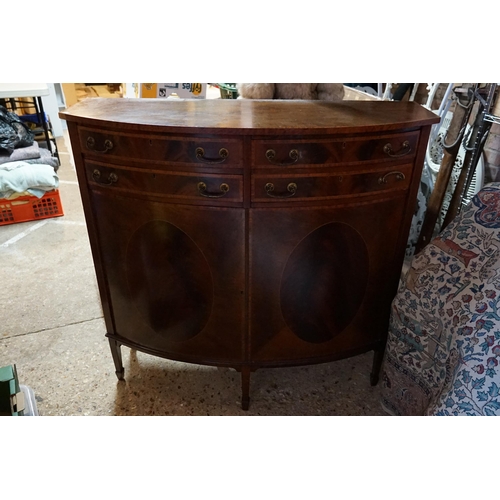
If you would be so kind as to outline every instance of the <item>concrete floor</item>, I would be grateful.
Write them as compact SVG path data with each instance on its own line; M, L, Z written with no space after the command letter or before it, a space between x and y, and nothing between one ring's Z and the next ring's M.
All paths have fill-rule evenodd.
M372 358L371 353L332 363L303 367L258 370L251 377L250 411L240 410L240 375L233 370L193 365L161 359L122 347L126 380L121 382L117 380L107 340L87 233L68 137L62 137L57 140L62 165L59 170L61 199L65 215L61 217L0 227L0 319L0 366L16 364L20 382L34 390L39 415L248 415L385 415L379 403L379 387L371 387L369 381Z

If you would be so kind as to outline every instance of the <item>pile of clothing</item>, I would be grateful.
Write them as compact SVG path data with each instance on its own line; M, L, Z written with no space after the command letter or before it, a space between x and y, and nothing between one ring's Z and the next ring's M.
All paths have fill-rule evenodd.
M4 107L0 105L0 199L12 199L20 196L31 195L41 198L47 192L58 188L59 180L57 173L59 166L57 158L53 157L48 149L40 148L34 137L33 131L26 126L15 113L11 113Z

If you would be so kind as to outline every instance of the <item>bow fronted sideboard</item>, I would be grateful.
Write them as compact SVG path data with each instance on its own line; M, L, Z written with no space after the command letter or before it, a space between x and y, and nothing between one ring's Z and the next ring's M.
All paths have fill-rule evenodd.
M391 302L396 292L431 125L439 118L415 102L361 101L326 102L318 101L86 99L59 115L67 121L86 219L109 341L118 377L125 377L120 348L121 344L157 356L192 363L231 367L242 373L242 408L249 408L250 373L259 368L327 362L373 350L375 354L370 383L377 384L387 333Z

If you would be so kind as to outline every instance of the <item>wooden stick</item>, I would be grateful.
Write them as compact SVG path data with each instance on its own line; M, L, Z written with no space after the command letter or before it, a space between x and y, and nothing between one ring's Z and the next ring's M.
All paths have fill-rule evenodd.
M447 188L465 130L472 106L472 102L467 106L460 106L457 102L448 131L445 138L444 144L445 152L439 169L434 188L429 198L426 214L423 222L421 231L415 249L415 254L421 250L431 241L434 230L443 202Z

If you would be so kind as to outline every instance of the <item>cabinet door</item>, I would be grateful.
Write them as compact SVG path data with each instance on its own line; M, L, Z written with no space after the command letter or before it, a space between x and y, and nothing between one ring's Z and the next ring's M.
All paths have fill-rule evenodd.
M404 195L383 200L334 207L312 208L271 208L253 209L250 218L250 358L257 365L271 365L305 363L340 358L373 348L386 335L391 301L396 289L403 255L395 256L403 218Z
M110 301L115 334L127 344L157 355L186 361L213 364L229 364L241 360L243 344L244 292L244 209L183 206L113 194L96 189L91 194L94 219L97 227L100 251Z

